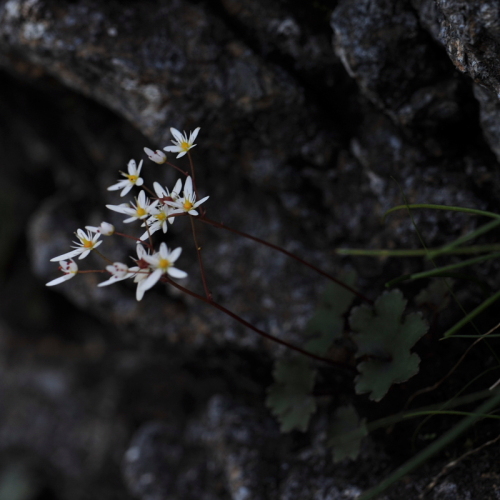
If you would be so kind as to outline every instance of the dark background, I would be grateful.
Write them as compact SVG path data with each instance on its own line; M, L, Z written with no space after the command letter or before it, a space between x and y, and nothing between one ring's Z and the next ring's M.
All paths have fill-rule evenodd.
M358 287L371 298L379 296L387 279L424 268L422 261L336 257L334 247L420 248L414 226L402 211L383 223L381 217L388 208L403 203L402 191L411 203L449 204L498 211L500 141L499 76L500 17L497 2L446 0L395 0L309 1L218 0L106 1L5 0L0 2L0 288L0 500L137 499L145 500L350 499L377 482L415 451L400 444L413 430L374 435L365 443L359 462L334 466L323 438L328 416L320 411L308 434L279 435L278 425L263 404L271 378L272 360L284 352L210 307L158 285L137 304L132 283L97 289L97 275L83 275L49 290L43 284L59 275L50 258L68 251L74 230L106 220L121 228L121 216L104 208L124 201L108 190L131 158L145 159L144 178L173 186L175 175L147 160L142 147L159 148L171 143L170 127L186 130L202 127L193 153L200 192L212 196L206 205L209 217L278 244L332 273L355 268L359 275ZM271 334L300 345L305 326L326 283L308 270L272 251L223 231L199 226L208 281L216 300ZM422 371L408 387L394 387L380 408L358 399L368 419L399 410L409 393L443 376L470 343L464 341L442 348L436 340L459 314L453 308L441 315L419 347ZM447 478L428 497L437 499L497 498L499 485L493 446ZM415 212L415 221L429 246L438 246L484 222L463 214ZM184 248L178 267L189 272L188 286L202 293L194 248L186 221L179 221L167 232L167 244ZM441 456L398 487L388 497L414 499L448 459ZM435 397L442 401L494 362L486 349L473 355L450 387ZM348 376L325 374L335 402L352 399L352 384ZM467 308L475 307L489 292L469 282L459 282L456 293ZM126 261L135 246L111 237L100 247L115 260ZM498 289L498 264L492 262L473 270L492 290ZM471 438L476 446L495 435L494 428L484 425ZM494 311L478 322L484 330L497 323ZM103 265L92 255L82 262L90 268ZM443 432L454 420L435 425L431 432ZM466 449L465 438L450 455L455 457ZM477 390L496 380L494 374L478 383ZM412 298L422 285L402 288Z

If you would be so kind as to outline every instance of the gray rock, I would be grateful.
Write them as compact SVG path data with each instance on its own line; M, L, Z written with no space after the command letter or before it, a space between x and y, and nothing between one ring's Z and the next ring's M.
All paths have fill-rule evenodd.
M498 210L498 164L489 149L498 155L496 86L496 12L492 3L368 0L312 3L247 1L193 2L177 0L155 2L8 0L0 1L0 65L14 77L5 75L0 85L0 145L5 166L0 189L0 276L2 291L0 318L13 331L0 338L0 483L17 472L2 465L12 459L12 447L23 448L21 474L29 485L54 484L53 475L64 485L53 496L71 500L127 498L127 492L142 500L349 499L382 480L408 457L406 430L369 436L358 461L334 465L325 443L327 411L318 412L309 433L282 436L263 402L273 359L284 351L205 304L158 284L137 304L131 282L98 289L99 275L81 275L50 293L42 285L58 274L50 258L68 250L75 229L107 219L121 228L121 217L103 208L123 201L107 190L131 157L141 158L143 146L162 147L171 141L169 126L185 129L202 126L194 156L200 190L212 196L206 206L211 217L283 246L335 274L348 265L357 267L360 288L375 298L389 277L423 269L422 260L341 259L331 250L337 246L407 248L420 246L414 227L402 211L381 222L383 212L407 198L411 202L459 205ZM293 261L231 233L199 226L209 285L217 300L266 331L297 344L303 342L303 330L326 283ZM429 498L495 498L497 449L492 447L452 472L429 494ZM428 245L440 245L481 223L463 214L415 211L414 218ZM449 459L441 455L386 493L385 499L415 499ZM168 229L168 245L185 247L178 266L190 273L188 285L201 293L194 245L184 237L190 228L180 220ZM421 348L430 373L439 373L465 350L459 341L444 352L426 338ZM389 396L383 413L360 398L357 402L368 418L401 410L402 401L422 383L421 379ZM102 246L112 259L126 261L135 246L109 237ZM351 400L350 380L325 372L324 385ZM176 178L150 162L144 167L147 180L172 185ZM481 292L466 283L456 291L467 308L477 306ZM493 290L498 288L498 264L492 263L476 271ZM453 62L486 87L472 91L471 79L458 73ZM462 388L477 367L472 362L456 382ZM477 427L479 445L490 431L483 423ZM14 357L9 345L15 337L22 339ZM81 267L103 266L93 255ZM455 318L453 310L437 326L437 331ZM459 456L465 446L460 440L449 453ZM480 358L481 370L493 362ZM450 47L449 58L439 43ZM335 54L328 41L333 34Z
M497 69L500 38L500 7L496 1L484 1L471 3L464 0L437 0L437 5L440 24L439 38L451 60L459 70L467 74L476 82L484 85L500 97L500 83Z

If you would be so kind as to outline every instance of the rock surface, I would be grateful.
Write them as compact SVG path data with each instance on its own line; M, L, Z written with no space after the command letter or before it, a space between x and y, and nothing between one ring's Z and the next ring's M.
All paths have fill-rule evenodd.
M452 0L321 0L308 7L294 0L188 1L0 0L0 145L4 159L0 189L0 423L0 494L8 487L16 489L8 500L67 500L137 498L141 500L354 499L411 456L407 427L390 435L375 433L364 443L359 461L334 464L325 445L328 416L322 409L307 434L283 435L264 404L273 359L285 352L281 346L264 340L210 306L159 284L138 304L131 282L99 289L97 274L82 275L50 292L42 285L55 277L57 265L48 260L68 250L74 230L107 219L122 230L121 217L103 206L123 202L117 193L107 191L131 158L145 160L144 177L171 186L176 175L146 160L142 147L162 148L171 142L170 126L187 130L202 126L193 154L201 193L211 195L206 207L211 218L278 244L332 273L355 266L362 291L374 299L389 277L422 269L422 260L340 259L333 247L412 248L421 245L409 218L401 212L381 222L384 211L403 202L401 190L410 202L458 205L498 211L500 143L499 122L499 8L496 3ZM306 268L254 242L198 224L208 282L216 300L266 332L301 345L306 324L326 283ZM427 497L437 499L499 498L495 465L498 443L478 451L438 481ZM463 214L415 211L414 220L429 246L437 246L475 227L481 222ZM185 248L178 266L189 273L188 286L203 294L189 225L180 220L168 228L167 244ZM422 372L444 375L466 349L462 343L446 349L430 338L421 341ZM387 492L385 499L416 499L451 457L440 456ZM370 420L401 409L410 393L436 379L424 374L420 380L393 390L379 409L358 397L357 404ZM455 386L428 403L446 399L495 361L478 355L456 377ZM495 437L495 429L482 423L477 435L464 436L450 451L452 458ZM325 375L336 404L353 397L349 374ZM136 245L110 238L102 246L113 260L125 261ZM468 309L478 304L481 289L459 284L457 294ZM498 289L498 265L494 261L476 271L488 287ZM439 333L457 313L451 312L434 326ZM447 420L428 432L443 432L456 421ZM102 265L90 256L90 267Z

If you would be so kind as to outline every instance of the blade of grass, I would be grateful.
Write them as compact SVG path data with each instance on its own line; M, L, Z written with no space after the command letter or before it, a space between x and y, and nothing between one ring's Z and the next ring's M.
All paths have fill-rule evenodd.
M458 238L449 244L437 250L434 250L428 254L427 258L432 259L444 253L448 253L452 249L457 247L468 241L488 232L500 225L500 218L499 218L484 225L475 230L470 232L463 236Z
M446 338L450 337L468 323L479 314L491 305L496 301L500 299L500 291L495 294L486 300L463 318L452 327L446 331L443 337Z
M499 366L497 366L486 369L474 377L470 380L450 399L446 401L438 408L433 408L439 410L445 410L457 407L455 403L463 398L468 396L459 396L471 386L472 386L479 380L490 373L496 371L500 368ZM415 442L424 425L428 423L433 416L434 415L427 415L418 425L414 431L412 438L412 448L415 448ZM488 392L493 393L493 389L491 388L479 392ZM430 408L420 408L420 410L427 410ZM484 397L486 397L490 394L488 394Z
M453 335L453 338L479 338L482 336L480 335L462 335L458 334L460 335ZM500 338L500 334L491 334L493 335L489 335L488 338ZM443 338L439 340L444 340L444 338Z
M376 486L361 495L357 500L371 500L386 490L403 477L421 465L434 455L440 451L446 446L452 442L476 422L484 414L495 408L500 402L500 391L478 407L476 411L468 416L438 439L400 467L392 474Z
M409 204L406 196L401 186L397 180L392 177L398 186L401 192L404 201L408 211L409 216L414 227L419 240L426 251L427 252L427 256L430 260L435 268L438 268L432 256L429 255L429 250L417 226L415 221ZM466 317L468 316L468 314L449 284L445 278L444 280L445 286L446 286L450 295ZM500 365L500 360L496 354L490 346L490 349ZM480 334L479 330L474 323L470 321L471 324L477 333ZM496 216L496 219L500 222L500 216Z
M412 204L410 205L400 205L392 208L385 212L383 219L385 220L386 216L391 213L398 210L405 209L431 209L460 212L489 217L492 218L500 218L500 215L492 212L469 208L463 207L441 205L429 204Z
M454 411L441 410L441 411L436 410L434 411L420 411L407 414L404 418L412 418L425 415L456 415L463 416L476 415L481 418L490 418L500 420L500 416L496 415L486 414L479 414L474 412Z
M416 257L425 256L430 252L436 251L441 249L431 249L427 250L423 249L400 249L396 250L382 249L374 249L370 250L366 249L359 249L339 248L334 251L339 255L365 256L372 257ZM500 244L492 245L477 245L452 249L453 250L445 252L448 255L455 255L479 253L500 251Z
M414 280L433 277L440 275L441 276L445 273L468 266L485 261L495 258L500 257L500 252L496 252L485 256L477 257L463 261L459 263L449 265L422 272L410 274L405 275L390 281L384 286L390 287L402 281L410 280Z

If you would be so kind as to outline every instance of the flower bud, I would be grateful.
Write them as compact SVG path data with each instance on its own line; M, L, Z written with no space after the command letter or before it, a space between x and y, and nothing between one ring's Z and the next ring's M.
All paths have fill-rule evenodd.
M158 164L162 164L166 162L167 158L167 156L160 150L158 150L154 151L150 149L145 147L144 150L150 160Z

